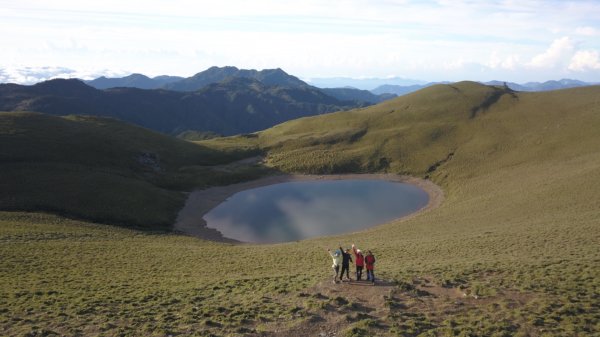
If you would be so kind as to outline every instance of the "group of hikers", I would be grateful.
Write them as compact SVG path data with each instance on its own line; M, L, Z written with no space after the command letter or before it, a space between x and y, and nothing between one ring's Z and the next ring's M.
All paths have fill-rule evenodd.
M349 275L350 263L353 262L350 249L344 250L340 245L339 249L332 252L330 249L327 249L333 260L332 268L333 268L335 275L333 281L334 283L338 283L338 279L343 282L344 273L346 274L346 278L349 282L351 279ZM371 251L368 249L366 255L363 255L363 252L352 244L352 252L354 255L354 260L356 268L356 281L361 281L362 277L363 268L366 269L367 276L366 281L375 284L374 270L375 258ZM341 266L341 272L339 271Z

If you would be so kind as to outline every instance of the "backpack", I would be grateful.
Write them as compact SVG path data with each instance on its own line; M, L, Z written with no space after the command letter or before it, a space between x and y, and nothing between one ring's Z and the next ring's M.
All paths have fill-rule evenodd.
M365 258L365 263L370 264L368 265L373 265L375 262L375 257L372 255L367 255Z

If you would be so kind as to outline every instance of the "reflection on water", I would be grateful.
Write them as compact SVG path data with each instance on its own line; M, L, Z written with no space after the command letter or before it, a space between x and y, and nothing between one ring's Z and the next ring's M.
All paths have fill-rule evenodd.
M419 210L428 203L428 193L413 185L379 180L329 180L282 183L239 192L212 210L204 216L208 227L217 229L226 237L246 242L268 243L292 241L313 237L353 232L392 220Z

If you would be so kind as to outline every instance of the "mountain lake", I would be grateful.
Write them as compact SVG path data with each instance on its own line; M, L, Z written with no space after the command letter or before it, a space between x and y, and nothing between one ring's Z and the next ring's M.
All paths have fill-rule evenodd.
M244 242L261 243L272 243L294 241L315 237L355 232L405 216L424 208L428 203L429 198L427 193L419 187L410 184L381 180L371 180L352 179L348 180L303 181L281 183L247 190L236 193L203 216L208 227L216 229L226 237Z

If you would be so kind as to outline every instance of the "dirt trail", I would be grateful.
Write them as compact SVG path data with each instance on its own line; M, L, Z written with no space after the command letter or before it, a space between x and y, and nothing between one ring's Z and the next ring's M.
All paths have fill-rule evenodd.
M264 161L264 157L262 156L255 156L253 157L245 158L231 163L220 165L213 166L212 169L214 170L226 172L230 172L234 171L239 168L262 163Z
M384 304L392 297L397 288L394 283L383 280L378 280L375 285L365 281L345 281L334 284L331 279L327 279L308 289L302 295L305 303L314 303L316 310L312 316L307 317L305 321L293 327L286 327L284 323L277 323L272 329L273 333L268 335L277 337L292 336L312 336L325 337L342 336L342 332L354 322L369 319L382 325L378 328L386 328L385 321L390 312L390 308Z
M396 283L379 279L374 286L370 283L353 281L334 284L331 279L324 280L302 292L297 305L308 308L309 315L292 326L285 322L274 322L268 326L267 331L259 336L279 337L298 336L334 337L351 334L352 329L368 329L370 335L384 336L393 335L390 331L394 323L409 317L423 324L422 328L427 329L428 320L442 320L450 313L466 312L475 308L499 302L507 303L515 308L524 306L532 297L527 294L510 291L502 291L493 296L479 297L470 293L467 286L458 287L443 286L429 276L414 278L411 283Z

